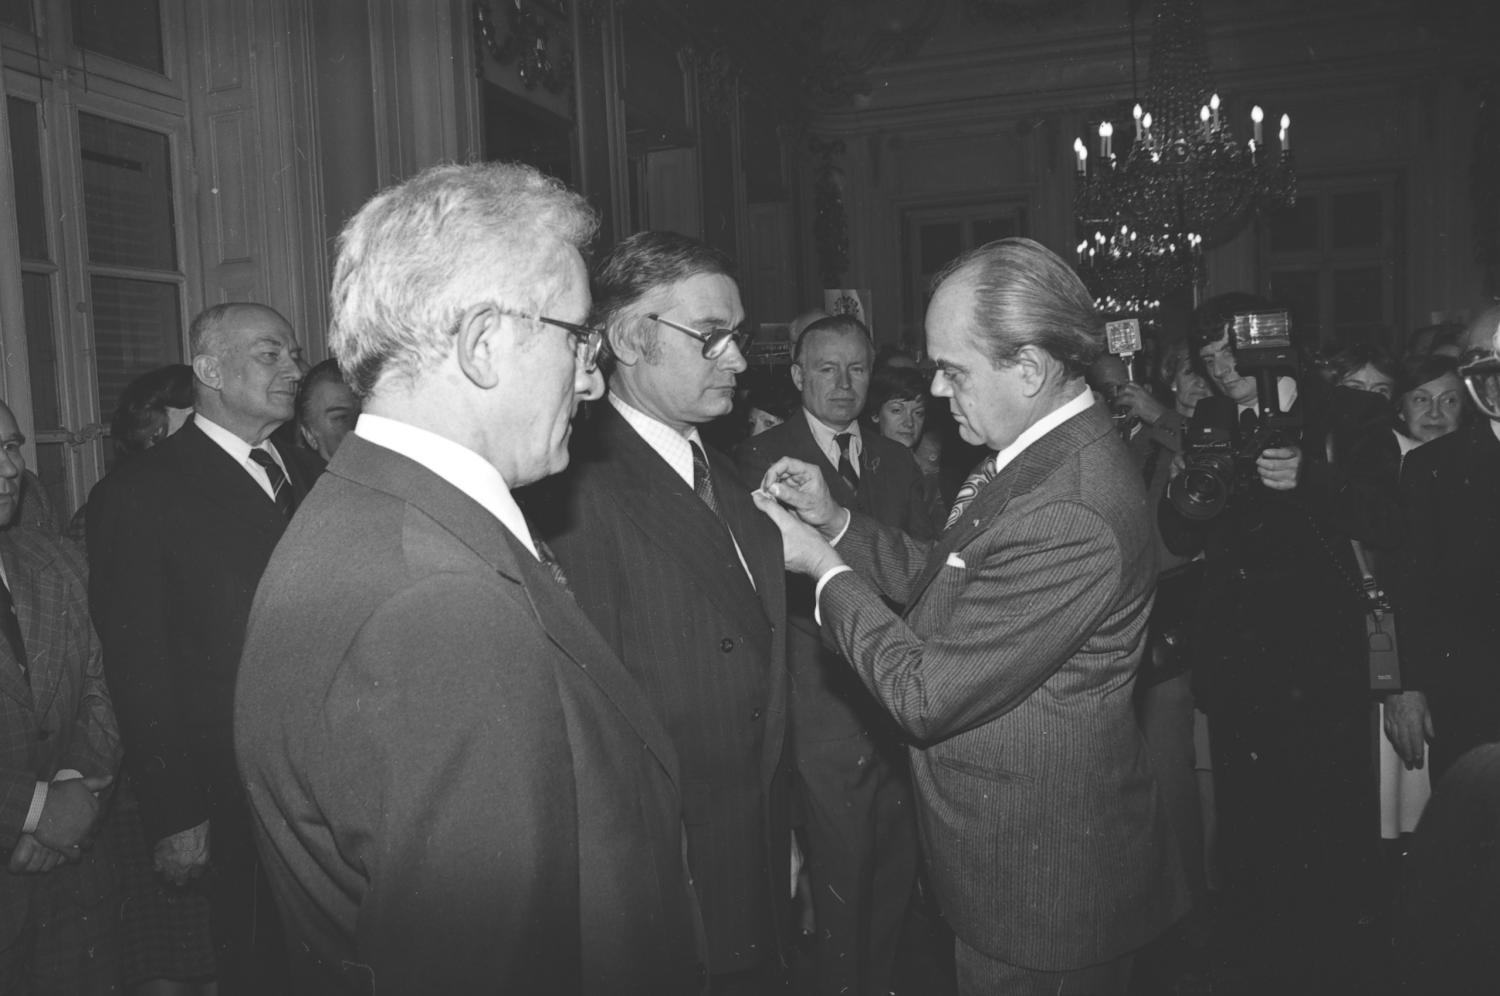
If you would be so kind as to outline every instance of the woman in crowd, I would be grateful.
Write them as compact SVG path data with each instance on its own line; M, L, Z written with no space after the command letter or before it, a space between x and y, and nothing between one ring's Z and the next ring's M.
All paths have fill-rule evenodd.
M1357 345L1344 348L1328 357L1325 362L1332 384L1375 394L1389 400L1393 397L1393 387L1396 377L1396 367L1388 354L1376 347Z
M941 478L942 438L938 431L928 431L927 410L931 400L927 387L927 380L918 369L902 366L877 366L871 377L865 408L868 425L882 435L911 449L922 471L924 500L931 513L935 528L940 531L945 522L949 501L945 496Z

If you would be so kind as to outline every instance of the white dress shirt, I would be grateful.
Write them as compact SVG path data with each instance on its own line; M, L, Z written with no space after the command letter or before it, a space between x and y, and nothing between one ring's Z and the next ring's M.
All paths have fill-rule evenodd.
M852 422L843 430L837 431L825 424L804 407L801 412L806 419L818 448L828 459L833 467L838 468L841 456L841 450L835 437L841 432L850 434L849 449L849 459L855 471L856 477L860 476L861 460L863 445L859 421Z
M275 492L265 469L249 458L253 448L267 452L280 468L289 481L286 466L279 453L268 438L255 447L233 433L198 412L194 417L195 423L206 436L220 447L253 478L270 499L275 500Z
M428 469L486 509L536 558L540 559L528 525L500 472L487 460L461 444L435 433L404 422L365 412L360 414L353 431L364 440L402 455Z

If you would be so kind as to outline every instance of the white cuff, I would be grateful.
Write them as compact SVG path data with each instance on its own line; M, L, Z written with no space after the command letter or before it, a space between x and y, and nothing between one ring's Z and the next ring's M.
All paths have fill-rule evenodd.
M840 574L853 571L851 567L846 564L842 564L828 570L818 581L815 590L815 609L814 614L815 622L821 626L821 595L824 588L829 581Z
M80 779L84 777L83 773L74 769L69 768L59 770L52 779L53 782L57 782Z
M844 509L846 516L844 524L835 537L830 541L830 545L835 546L843 539L852 523L852 510ZM821 582L819 589L821 591Z
M47 799L49 782L39 781L36 784L30 808L22 829L22 833L30 834L34 832L40 820Z

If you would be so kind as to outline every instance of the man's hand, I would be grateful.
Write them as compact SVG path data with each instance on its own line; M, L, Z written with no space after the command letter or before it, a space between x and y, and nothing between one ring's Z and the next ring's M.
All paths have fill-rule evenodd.
M1261 453L1256 462L1256 466L1259 477L1264 486L1273 490L1288 491L1296 488L1302 457L1300 448L1293 446L1268 448Z
M22 834L19 839L9 859L7 867L10 872L17 874L43 874L51 870L66 859L65 855L40 843L33 834Z
M844 563L833 548L818 531L799 519L762 491L751 493L755 504L772 519L782 534L785 566L787 570L807 575L815 580L821 578L827 571Z
M845 526L846 512L831 497L821 471L812 465L792 458L780 458L768 468L762 480L761 491L787 506L804 522L823 533L824 537L831 539Z
M111 776L103 775L53 782L49 785L43 809L35 831L38 842L69 857L75 857L77 848L87 839L100 815L101 807L96 794L109 786L113 780Z
M1384 701L1384 732L1409 771L1423 767L1425 743L1434 737L1434 727L1424 694L1419 691L1408 691L1387 695Z
M1147 424L1152 426L1169 410L1145 388L1138 384L1127 382L1119 386L1111 400L1113 405L1124 408Z
M208 865L210 855L209 832L209 821L157 840L153 854L154 868L174 884L181 885L202 875Z

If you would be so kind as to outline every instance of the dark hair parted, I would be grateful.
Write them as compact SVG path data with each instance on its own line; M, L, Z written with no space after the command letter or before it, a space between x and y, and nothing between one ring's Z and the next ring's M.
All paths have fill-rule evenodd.
M1408 393L1426 384L1449 374L1458 375L1458 360L1442 354L1419 354L1407 357L1399 364L1395 374L1392 397L1398 402Z
M308 408L313 389L318 385L324 383L347 383L340 370L335 359L327 358L312 366L299 382L295 398L295 419L299 425L306 425L309 413Z
M870 379L866 405L866 414L874 418L885 404L892 400L909 401L925 401L929 399L928 380L919 370L907 367L877 367Z
M1355 343L1344 347L1327 356L1325 363L1335 384L1368 365L1394 381L1398 373L1396 364L1391 356L1381 347L1363 343Z
M970 279L974 289L973 329L997 367L1011 364L1024 346L1037 346L1062 364L1069 377L1080 377L1104 347L1103 320L1083 282L1061 258L1037 242L1023 238L1005 238L971 250L948 264L931 282L934 292L950 279Z
M648 230L633 234L617 243L599 262L594 271L591 289L593 301L590 324L609 329L621 311L639 300L653 289L670 285L703 273L735 277L733 263L727 255L692 237L669 231Z

